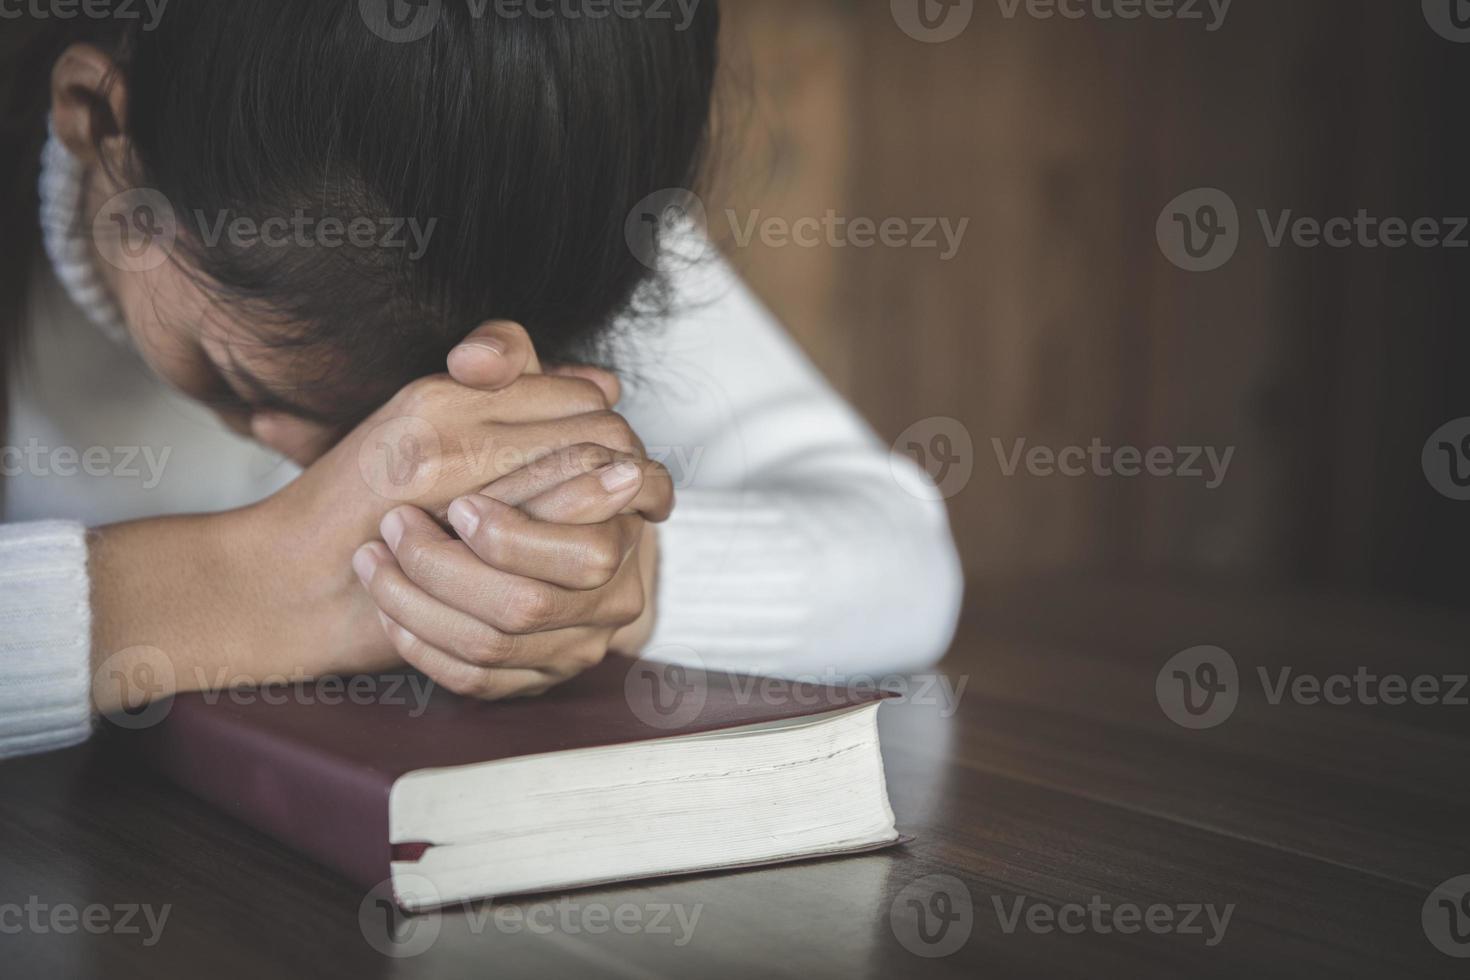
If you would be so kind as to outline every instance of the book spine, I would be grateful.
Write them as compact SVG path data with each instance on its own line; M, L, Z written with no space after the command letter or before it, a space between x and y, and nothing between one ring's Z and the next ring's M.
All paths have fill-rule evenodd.
M389 816L388 801L394 779L386 774L350 764L315 748L309 741L285 738L243 720L220 705L208 705L195 694L177 697L163 720L146 728L123 733L119 741L125 754L157 771L187 791L322 864L336 870L367 891L390 876Z

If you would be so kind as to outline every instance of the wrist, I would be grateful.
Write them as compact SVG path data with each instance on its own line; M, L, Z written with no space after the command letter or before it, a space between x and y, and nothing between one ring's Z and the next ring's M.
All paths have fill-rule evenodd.
M240 561L253 570L266 607L276 626L280 654L275 670L289 676L316 676L394 668L401 665L383 633L373 603L352 571L352 557L357 548L377 535L372 519L359 515L319 513L297 483L271 498L235 514L230 534Z

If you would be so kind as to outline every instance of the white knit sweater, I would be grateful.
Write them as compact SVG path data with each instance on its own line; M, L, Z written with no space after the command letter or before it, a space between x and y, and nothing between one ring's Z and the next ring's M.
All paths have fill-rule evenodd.
M669 323L631 337L622 358L635 378L620 409L678 482L677 513L661 530L659 620L648 656L723 669L825 679L911 669L932 663L950 643L960 603L961 575L944 508L917 466L886 451L725 264L715 259L684 275L680 311ZM54 142L43 175L43 219L54 272L38 284L30 356L10 386L11 423L4 449L5 511L0 530L0 758L68 746L87 738L92 725L86 528L145 516L224 510L263 498L296 476L294 468L226 431L208 411L182 398L149 374L118 332L119 319L83 249L66 233L75 223L78 168Z

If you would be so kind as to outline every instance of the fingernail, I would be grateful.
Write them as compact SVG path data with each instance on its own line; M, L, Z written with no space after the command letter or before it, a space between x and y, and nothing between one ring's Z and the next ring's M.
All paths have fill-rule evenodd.
M380 532L384 540L395 553L401 540L406 528L403 518L398 511L393 511L384 517L380 525Z
M479 338L461 345L461 349L476 349L486 351L496 356L504 356L506 348L503 342L495 338Z
M624 462L607 468L601 473L600 482L608 493L616 493L626 489L635 483L639 479L641 472L638 466L632 463Z
M378 563L378 558L372 545L365 545L356 552L353 558L352 563L355 572L359 578L365 585L370 583L375 573Z
M450 507L448 513L450 524L462 538L467 539L473 536L479 527L481 520L480 514L474 503L467 498L461 498L453 503Z
M457 346L450 354L450 360L462 361L464 366L489 367L505 356L505 349L499 342L491 340L478 340Z

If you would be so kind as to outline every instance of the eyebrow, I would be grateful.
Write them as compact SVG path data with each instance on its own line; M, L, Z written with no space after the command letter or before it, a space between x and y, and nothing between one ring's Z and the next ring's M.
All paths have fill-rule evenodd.
M245 391L236 390L245 406L252 409L285 414L306 421L324 425L337 425L339 420L321 412L293 402L274 391L264 382L243 368L236 359L231 358L230 369L225 379L233 389L237 385Z

